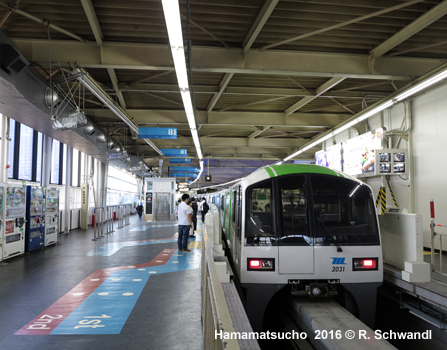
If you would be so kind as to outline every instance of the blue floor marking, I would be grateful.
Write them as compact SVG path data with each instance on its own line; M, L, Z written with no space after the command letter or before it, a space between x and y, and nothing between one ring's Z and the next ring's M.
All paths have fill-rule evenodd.
M152 225L138 226L129 230L131 232L140 231L146 231L150 229L150 228L157 227L170 227L177 226L177 224L165 224L163 225Z
M189 253L181 253L175 252L165 265L153 266L126 270L116 271L110 276L77 308L50 334L54 335L71 334L77 335L98 334L119 334L128 318L140 295L151 275L199 268L201 261L201 250L196 249Z
M177 242L177 238L173 239L165 239L159 240L141 241L119 242L110 243L97 247L84 255L88 256L110 256L112 255L121 249L125 247L129 247L145 245L159 244Z

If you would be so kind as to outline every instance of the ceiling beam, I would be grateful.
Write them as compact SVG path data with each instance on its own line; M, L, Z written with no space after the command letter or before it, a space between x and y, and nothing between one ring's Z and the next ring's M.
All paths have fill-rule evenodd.
M410 24L392 36L370 51L371 59L376 59L382 56L389 51L431 24L447 14L447 0L445 0L436 6L431 9L415 20Z
M126 108L126 103L124 99L123 95L119 88L118 81L116 74L114 69L108 68L107 69L108 73L110 78L113 85L114 90L117 96L121 107L125 110L127 107Z
M202 111L197 111L197 124L220 126L248 126L253 127L253 125L261 127L267 126L278 127L322 128L330 128L339 124L346 116L351 118L351 114L343 113L295 113L287 117L282 113L250 112L213 112L209 113ZM158 110L136 109L127 109L126 113L137 125L149 125L148 119L159 125L187 125L184 116L184 111L178 110ZM107 110L107 115L101 107L95 109L85 109L86 114L90 117L104 120L107 116L111 120L121 121Z
M77 35L66 30L62 28L52 24L46 20L38 18L26 12L10 6L4 3L0 2L0 6L6 7L7 8L11 11L23 16L29 19L41 24L54 30L64 34L72 38L81 42L86 42L88 41L84 39Z
M243 53L247 52L251 47L262 29L268 19L275 8L279 1L280 0L266 0L263 6L258 14L249 31L243 42Z
M344 80L346 79L344 78L332 78L317 88L314 96L310 97L305 97L291 106L287 109L286 108L285 113L286 115L290 115L321 95L332 88L337 85Z
M81 0L82 5L95 38L95 39L99 46L103 45L103 34L91 0Z
M96 41L99 46L103 46L103 35L96 13L93 5L91 0L81 0L82 5L90 26ZM115 70L112 68L107 68L108 73L113 86L115 92L118 98L120 105L123 109L126 109L126 103L123 95L119 88L118 81Z
M218 93L214 95L207 107L207 112L211 112L214 107L215 106L225 90L230 81L234 75L234 73L226 73L219 85L219 89Z
M404 3L377 11L364 16L357 17L353 19L324 28L305 34L288 39L275 43L267 45L261 48L261 50L265 50L295 41L310 37L314 35L320 34L328 31L346 26L355 23L363 21L367 19L375 17L406 7L413 5L420 2L425 0L414 0L412 1L408 1Z
M258 130L249 135L248 138L249 140L254 138L258 136L265 131L271 128L271 126L267 126L263 127L263 129L259 130Z
M302 76L331 78L336 77L343 77L357 79L410 80L427 72L437 67L444 62L440 59L409 57L384 57L376 63L375 71L379 74L369 74L368 55L312 52L284 51L273 50L265 51L251 50L242 55L239 50L193 46L192 51L192 71L196 72L274 75L291 77ZM58 53L59 61L66 65L75 64L85 68L104 68L162 71L174 71L171 52L166 45L152 44L104 42L101 48L95 43L83 43L65 40L52 40L52 47ZM19 38L13 38L20 52L27 59L45 66L48 65L48 40L35 40Z
M226 48L227 48L231 47L226 43L220 39L215 35L210 32L205 28L201 26L195 22L190 19L189 19L191 24L198 28L202 31L207 34L220 43ZM182 18L186 20L187 20L187 16L183 15L181 15Z

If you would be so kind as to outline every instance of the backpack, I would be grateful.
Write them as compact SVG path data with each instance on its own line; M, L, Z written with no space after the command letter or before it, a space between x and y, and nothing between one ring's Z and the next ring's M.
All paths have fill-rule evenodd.
M209 211L209 207L207 203L205 203L207 202L203 203L203 210L201 210L205 212L205 213Z

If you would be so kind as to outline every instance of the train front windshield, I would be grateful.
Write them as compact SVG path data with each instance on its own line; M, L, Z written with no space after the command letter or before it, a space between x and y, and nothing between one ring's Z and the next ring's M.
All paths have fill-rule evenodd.
M315 244L359 244L364 245L373 244L379 244L379 238L376 219L376 216L371 193L368 187L357 183L351 180L318 176L313 176L312 180L313 208L316 222L315 239Z
M300 175L286 176L270 180L254 185L247 189L248 201L245 242L246 245L372 245L380 244L373 198L369 188L354 181L344 178L325 175L312 174L310 175Z

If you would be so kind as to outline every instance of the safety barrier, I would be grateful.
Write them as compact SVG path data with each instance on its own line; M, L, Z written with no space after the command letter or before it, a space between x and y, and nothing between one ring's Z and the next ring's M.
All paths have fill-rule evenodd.
M105 233L108 234L114 232L113 214L115 211L116 206L107 206L106 211L105 221L106 231Z
M130 224L130 219L131 205L129 204L127 205L120 205L118 208L117 216L118 220L118 227L116 228L122 228L125 226Z
M216 334L222 332L235 332L228 307L225 298L216 270L215 263L213 257L213 251L205 229L203 229L202 255L201 272L202 279L201 283L202 297L202 312L203 334L204 338L203 343L203 349L224 349L235 350L240 349L237 339L220 339L223 337L216 337Z
M92 221L92 225L94 229L94 238L91 240L95 241L103 237L104 237L104 217L105 213L104 211L104 207L97 207L93 209Z
M435 223L435 219L434 200L430 200L430 207L431 221L430 225L431 233L431 271L440 273L444 275L447 275L447 274L443 273L443 256L442 251L443 253L442 244L442 236L446 237L447 235L447 234L444 234L435 232L435 227L447 227L447 225L439 225L441 224L436 225ZM435 253L435 237L439 235L439 247L440 257L439 261L440 265L439 271L435 269L435 261L434 257Z
M228 271L231 275L231 269L227 267L228 261L223 255L220 255L220 248L221 244L212 244L221 240L217 238L221 233L221 229L219 224L217 208L215 205L210 205L210 211L206 216L205 223L202 227L203 232L202 249L201 278L202 305L203 345L203 349L227 349L231 350L244 349L260 350L257 340L253 338L241 340L233 338L225 338L224 334L234 334L242 328L249 333L253 331L252 330L246 314L242 315L240 311L243 308L240 300L232 299L232 295L238 298L236 290L234 286L229 280ZM230 310L234 313L238 309L237 321L233 323ZM234 294L228 294L229 290L234 290ZM230 301L227 305L226 294ZM235 327L240 327L235 332Z

